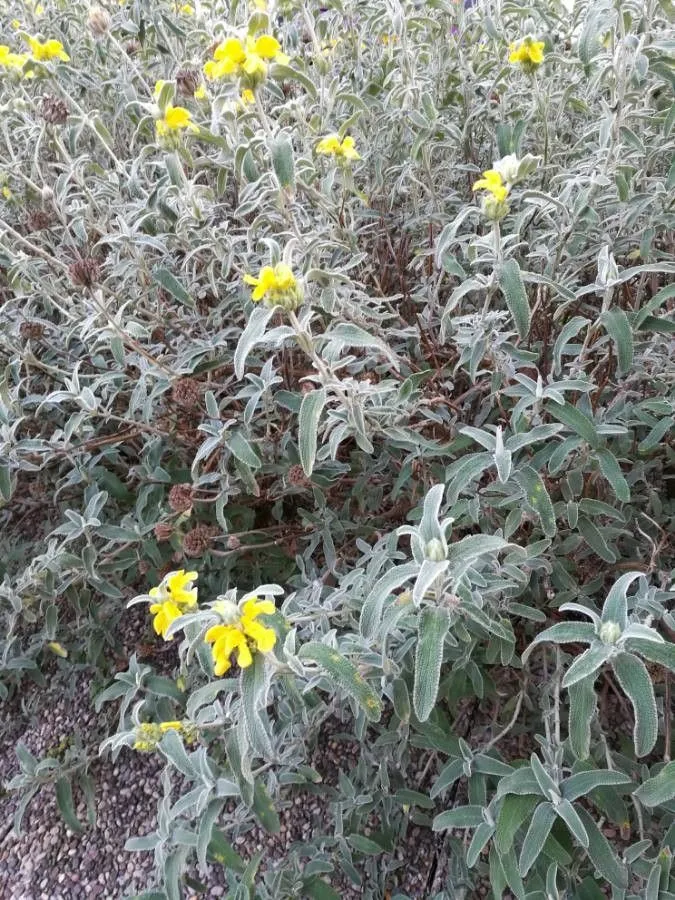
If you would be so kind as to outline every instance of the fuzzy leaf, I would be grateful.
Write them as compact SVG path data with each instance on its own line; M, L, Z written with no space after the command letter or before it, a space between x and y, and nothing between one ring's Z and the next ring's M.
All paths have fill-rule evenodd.
M530 327L530 310L527 296L520 269L517 262L513 259L509 259L503 265L499 273L499 283L503 295L519 336L523 341L527 338Z
M300 659L313 661L319 665L331 679L359 704L370 721L378 721L381 715L381 703L377 695L352 663L336 650L318 642L311 641L301 647L298 655Z
M571 833L575 838L584 848L588 848L589 839L585 828L578 814L576 809L567 799L563 799L556 805L555 810L557 814L565 823Z
M606 838L601 832L589 813L581 807L576 809L588 837L588 844L586 851L591 861L602 877L620 889L626 889L628 885L628 877L625 866L619 861Z
M600 786L614 786L630 784L631 780L628 776L621 772L613 770L597 770L591 771L579 772L565 779L561 785L562 796L571 802L583 796L587 795L596 788Z
M594 680L593 676L579 680L569 687L569 715L568 719L569 739L572 749L577 758L584 760L590 756L591 725L597 710L597 697L594 687Z
M420 722L426 721L434 708L437 698L445 638L449 628L449 617L444 609L428 607L421 611L416 650L413 695L413 707Z
M598 641L590 646L585 652L575 659L563 678L562 685L565 688L569 687L577 682L594 674L604 663L610 656L612 652L612 648Z
M623 377L630 369L633 362L633 340L631 326L625 311L619 307L613 307L602 314L600 319L615 346L617 361L617 374Z
M627 653L623 653L612 659L612 665L614 672L621 687L629 698L633 706L635 722L633 735L636 755L640 757L650 753L656 742L658 735L658 719L656 703L652 682L645 665L636 657Z
M658 643L640 638L630 638L626 641L625 650L632 653L638 653L650 662L660 665L675 672L675 644L668 642Z
M439 831L451 828L474 828L484 823L483 808L478 805L469 805L452 809L439 814L434 818L432 827L434 831Z
M513 844L516 834L525 821L529 819L533 810L541 803L541 796L529 794L523 795L507 794L502 801L497 818L496 835L496 844L501 854L509 851Z
M609 483L619 501L626 503L630 501L630 489L628 483L623 474L616 458L608 449L601 449L596 451L596 456L603 476Z
M360 631L363 636L370 639L374 636L381 622L382 612L386 598L395 590L419 572L419 565L411 563L401 565L392 567L382 576L377 581L366 598L361 611L360 624Z
M320 418L326 402L326 392L323 387L303 395L298 420L298 448L301 462L305 475L309 477L312 473L316 457L318 428Z
M533 815L521 849L519 864L520 876L525 877L534 863L540 855L541 851L556 818L556 812L552 802L539 803Z
M582 622L561 622L550 627L537 635L522 654L522 660L524 664L535 645L545 642L549 642L561 644L568 643L592 643L597 636L593 624Z
M675 798L675 761L670 761L662 768L657 775L647 780L635 791L634 796L644 805L650 807L662 806Z
M601 615L601 620L603 623L612 622L617 622L622 631L626 628L628 619L627 606L627 591L632 582L643 574L638 571L633 571L625 574L616 581L611 588L604 603Z
M562 405L557 403L549 403L546 408L549 414L559 421L571 428L575 433L589 444L593 448L597 448L599 441L599 436L594 422L582 412L568 403Z
M531 466L524 466L515 476L525 495L526 501L539 518L543 532L548 537L554 537L557 530L554 508L541 476Z
M275 308L271 308L264 306L256 306L251 313L248 323L241 335L234 354L234 362L235 374L238 379L243 378L245 364L248 356L255 345L261 341L265 333L266 327L275 312Z

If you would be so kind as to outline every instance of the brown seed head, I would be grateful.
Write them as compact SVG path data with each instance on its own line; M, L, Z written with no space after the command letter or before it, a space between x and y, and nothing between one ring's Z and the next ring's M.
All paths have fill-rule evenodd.
M193 502L193 492L192 485L187 483L173 485L169 493L168 500L169 505L172 510L179 513L185 512L191 509Z
M65 123L68 117L68 108L65 102L60 98L49 95L45 95L42 100L40 110L43 118L48 124L57 125L61 125Z
M199 406L202 395L202 388L199 382L191 378L181 378L174 384L172 392L172 399L178 405L186 409L193 409Z
M71 280L75 285L83 287L90 287L98 281L100 277L100 267L98 261L92 257L88 257L76 261L69 266L69 273Z
M184 554L190 557L201 557L209 548L215 529L211 526L200 523L184 536L182 545Z

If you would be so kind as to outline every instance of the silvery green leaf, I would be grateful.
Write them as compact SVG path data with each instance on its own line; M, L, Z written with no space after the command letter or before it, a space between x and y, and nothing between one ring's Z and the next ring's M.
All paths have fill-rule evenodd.
M593 610L581 604L573 602L567 602L560 605L560 611L574 612L591 618L597 630L599 628L601 620L599 615Z
M449 504L455 504L461 492L467 490L472 481L480 477L487 468L493 464L492 452L486 452L467 455L449 466L446 471L447 493L447 500Z
M256 306L252 311L247 324L240 337L234 356L234 362L235 374L238 379L242 379L244 374L244 367L248 356L255 345L261 341L265 333L266 327L275 312L275 308L270 308L266 306Z
M487 450L494 454L497 443L496 437L490 433L482 429L471 427L473 426L464 426L459 429L459 433L470 437L475 441L483 446Z
M445 790L451 787L464 774L464 763L463 759L454 759L446 764L441 771L436 781L432 786L429 796L433 799Z
M262 463L260 458L252 446L242 432L237 430L229 432L226 443L233 455L241 462L245 465L254 470L260 468Z
M573 836L584 848L588 848L589 842L588 835L576 809L567 799L562 799L555 807L556 814L564 821Z
M633 571L625 574L616 581L611 588L604 603L601 616L602 623L611 622L619 623L622 633L626 627L628 622L627 603L627 591L633 581L640 577L643 573L639 571Z
M564 426L560 424L537 425L528 432L513 434L505 441L505 447L513 453L536 442L548 440L558 434L563 430Z
M426 721L436 704L445 639L450 623L446 610L435 607L426 607L420 613L417 643L415 653L415 662L413 696L413 707L416 715L420 722Z
M590 646L585 652L576 658L563 677L562 686L566 688L580 681L593 675L611 656L614 648L597 641Z
M630 501L630 488L614 455L608 449L600 449L595 452L603 477L608 481L618 500L626 503Z
M373 638L380 624L385 600L394 590L408 581L418 573L420 567L415 563L407 563L402 565L393 567L380 577L367 596L361 611L360 624L360 630L362 635L367 638Z
M530 311L528 299L518 263L513 259L509 259L502 266L499 272L499 282L501 290L516 327L519 337L523 340L528 336L530 325Z
M398 371L400 363L387 344L379 338L370 334L362 328L352 323L342 322L331 327L321 338L327 342L325 352L326 358L337 359L345 347L352 347L367 348L379 351L394 367Z
M616 562L616 554L606 541L602 533L591 520L584 516L580 516L577 525L577 529L593 552L606 562L611 563Z
M631 326L625 311L619 307L613 307L602 314L600 318L615 347L617 359L617 372L619 376L625 375L633 365L633 339Z
M658 719L656 703L652 682L645 665L636 657L628 653L621 653L612 660L612 666L618 682L631 701L633 708L635 721L633 735L636 755L640 757L650 753L656 742L658 735Z
M529 656L534 646L543 642L562 643L592 643L596 637L595 627L589 623L577 622L560 622L550 627L537 635L522 654L523 664Z
M597 697L594 687L594 677L590 676L576 682L568 688L569 696L569 710L568 719L569 741L576 758L584 760L590 756L591 730L591 725L597 710Z
M556 518L554 508L545 485L540 475L530 466L524 466L515 474L515 478L524 493L526 502L538 516L544 534L548 537L554 537L557 532Z
M525 795L529 794L545 796L533 771L529 765L518 769L510 775L501 778L497 786L496 798L498 799L509 794Z
M543 795L549 799L553 796L558 796L559 792L557 784L546 770L537 755L534 752L530 757L530 763L532 771Z
M588 841L586 851L591 861L601 876L619 889L626 889L628 885L628 877L625 866L618 860L609 843L587 811L579 806L577 812L586 833Z
M447 560L436 561L425 558L417 575L413 589L413 601L416 606L420 606L427 592L447 569L449 564Z
M293 188L295 184L295 168L292 142L287 134L283 133L271 142L270 150L274 172L277 178L279 185L282 189L286 189Z
M555 403L547 405L547 410L551 416L569 427L580 437L589 444L592 448L597 449L599 442L599 438L595 424L587 415L566 401L563 405Z
M298 420L298 448L301 462L305 475L309 477L312 473L316 456L319 421L326 402L326 391L323 387L303 395Z
M269 762L275 761L276 756L264 710L267 704L268 680L264 653L254 653L252 665L241 669L240 677L241 709L249 743L256 756L259 756Z
M439 530L439 524L440 510L446 485L438 484L430 488L426 495L424 500L422 517L419 526L419 530L423 541L427 542L435 538L440 537Z
M638 653L650 662L660 665L675 672L675 644L670 642L656 643L651 640L647 641L641 638L630 638L625 643L623 649L631 653Z
M665 644L665 639L654 629L646 625L639 623L630 623L623 631L620 640L622 643L631 638L635 638L660 644Z
M467 851L467 865L471 868L475 865L480 855L494 834L495 826L484 822L479 824L475 831L471 842Z
M315 641L311 641L302 645L298 653L298 658L302 660L311 660L319 665L336 685L340 687L360 705L369 720L378 721L381 714L381 701L375 692L351 661L347 659L336 650L324 644Z
M511 848L516 835L525 822L529 820L534 809L541 801L541 796L530 794L519 795L510 793L505 796L501 804L497 818L496 835L495 834L496 845L500 853L508 852Z
M206 864L208 847L210 843L214 826L223 808L224 804L224 800L212 800L201 815L198 828L197 851L197 858L200 870L204 874Z
M630 777L621 772L614 770L593 770L579 772L564 779L561 784L561 792L563 797L572 802L580 797L586 796L598 786L624 786L632 783Z
M505 449L503 441L501 425L497 430L496 443L494 454L494 459L497 470L499 481L506 484L510 476L512 463L512 455L510 450Z
M551 802L539 803L532 817L528 830L524 839L519 860L519 871L521 876L525 877L540 855L541 851L556 818L556 810Z
M188 778L193 778L195 774L194 768L185 750L182 740L175 730L169 729L163 736L157 747L170 763L180 772Z
M656 807L661 806L675 799L675 761L670 761L664 765L656 775L643 782L633 795L644 805L650 807Z
M482 807L477 805L468 805L455 808L441 813L434 818L432 826L434 831L440 831L452 828L466 829L469 828L476 828L485 822Z

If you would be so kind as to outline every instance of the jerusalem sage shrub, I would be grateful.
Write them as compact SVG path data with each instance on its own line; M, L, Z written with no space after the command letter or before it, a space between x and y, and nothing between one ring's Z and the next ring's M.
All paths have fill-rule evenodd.
M675 896L671 675L675 662L672 574L673 285L673 146L672 5L666 0L510 3L234 2L10 3L0 13L1 190L0 211L0 492L2 503L0 693L11 701L29 680L64 679L84 666L95 676L97 709L115 702L118 720L101 753L158 753L166 761L156 832L129 839L128 850L154 850L158 880L147 897L186 897L189 866L225 865L231 898L336 897L347 879L364 897L405 896L398 855L411 821L439 833L439 855L451 860L427 895L468 898L487 881L495 898L650 898ZM273 833L294 786L311 786L329 810L326 828L278 860L231 847L256 822ZM71 781L93 799L86 757L39 761L19 746L18 818L37 791L53 784L64 819L76 830ZM148 620L140 641L172 641L178 653L169 673L133 656L116 673L110 665L131 600ZM335 721L359 746L358 765L324 786L309 753L325 723ZM426 760L421 783L408 775L421 753ZM36 527L20 531L28 508Z

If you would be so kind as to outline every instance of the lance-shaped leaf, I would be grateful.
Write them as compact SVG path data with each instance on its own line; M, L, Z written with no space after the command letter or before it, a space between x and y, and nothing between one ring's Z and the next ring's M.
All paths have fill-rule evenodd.
M539 518L542 529L546 537L554 537L557 530L554 508L541 476L531 466L525 466L516 473L515 477L524 493L526 501Z
M464 773L464 760L460 758L449 762L444 766L430 791L430 797L433 799L443 791L452 786Z
M585 652L574 661L563 677L562 686L566 688L594 674L607 660L612 654L614 648L598 641L590 646Z
M630 489L628 483L623 474L616 458L609 450L606 449L596 450L596 455L602 474L611 486L618 500L625 503L630 502Z
M384 603L393 590L401 586L419 572L419 566L414 563L407 563L402 565L393 567L379 578L366 598L361 612L360 623L360 630L362 635L367 638L372 638L380 625Z
M509 794L523 795L530 794L545 796L531 767L527 766L517 770L510 775L501 778L497 786L496 798L498 799Z
M434 831L440 831L452 828L475 828L485 822L482 806L476 805L468 805L449 810L439 814L434 818L432 827Z
M336 650L318 642L308 642L301 647L297 657L303 660L310 660L318 664L332 680L360 705L369 720L378 721L381 715L381 703L379 698L372 688L358 671L354 664Z
M415 605L420 606L424 598L426 593L436 581L447 569L449 564L447 560L436 561L425 559L422 564L414 584L412 598Z
M252 665L242 669L240 675L240 685L243 717L250 746L255 753L270 762L276 757L269 732L269 725L264 714L268 685L264 655L256 652Z
M269 321L275 313L275 309L264 306L257 306L252 312L248 322L240 337L234 356L235 375L239 380L243 377L246 360L253 347L262 339Z
M513 259L509 259L503 264L499 273L499 282L501 290L516 327L519 337L523 340L528 336L530 325L530 310L527 295L518 263Z
M634 347L631 326L625 311L619 307L614 307L601 314L600 320L614 344L617 358L617 374L622 377L632 367Z
M675 644L668 642L658 643L640 638L629 638L624 645L626 651L633 653L638 653L649 661L669 669L675 673Z
M505 796L501 804L497 818L496 834L495 838L497 847L501 853L508 852L511 848L517 832L530 816L537 805L541 803L541 796L532 794L520 795L510 793Z
M644 573L637 571L633 571L625 574L616 581L610 590L603 606L601 617L601 622L614 622L618 623L622 631L626 628L628 619L627 606L627 592L628 588L632 582Z
M533 815L521 849L519 864L520 876L525 877L539 856L556 818L556 812L552 803L544 802L539 805Z
M579 806L577 812L588 837L588 844L586 851L591 861L601 876L619 889L626 889L628 885L628 876L625 866L618 860L609 843L587 811Z
M634 796L644 805L650 807L662 806L675 798L675 760L666 764L657 775L647 780L635 791Z
M536 645L545 642L550 642L559 644L570 643L585 643L590 644L596 639L596 632L593 624L581 622L561 622L550 627L537 635L522 654L522 662L524 663Z
M495 830L495 826L484 822L477 827L471 842L467 851L467 864L469 868L473 868L477 861L481 853L493 835Z
M547 404L547 412L556 419L569 427L592 447L597 448L599 441L599 436L594 422L586 415L575 407L566 402L564 405L553 403Z
M556 814L563 820L574 837L584 848L588 848L589 842L588 835L576 809L568 800L562 799L555 807Z
M319 421L326 402L326 392L323 387L303 395L302 401L298 418L298 448L301 463L306 476L311 476L316 457L318 430Z
M570 745L577 758L584 760L590 756L591 725L597 710L597 697L594 687L595 677L591 676L575 683L568 688L569 702L568 728Z
M633 735L636 754L639 757L646 755L654 748L658 735L658 719L656 703L652 683L648 672L644 664L636 657L627 653L622 653L613 659L612 666L619 683L633 705L635 722Z
M416 650L413 695L413 707L420 722L426 721L434 707L437 699L445 638L449 628L449 619L446 609L427 607L421 611Z
M563 780L561 784L561 792L563 797L571 802L580 797L587 795L599 786L619 786L631 784L631 778L621 772L613 770L596 770L592 771L579 772Z

